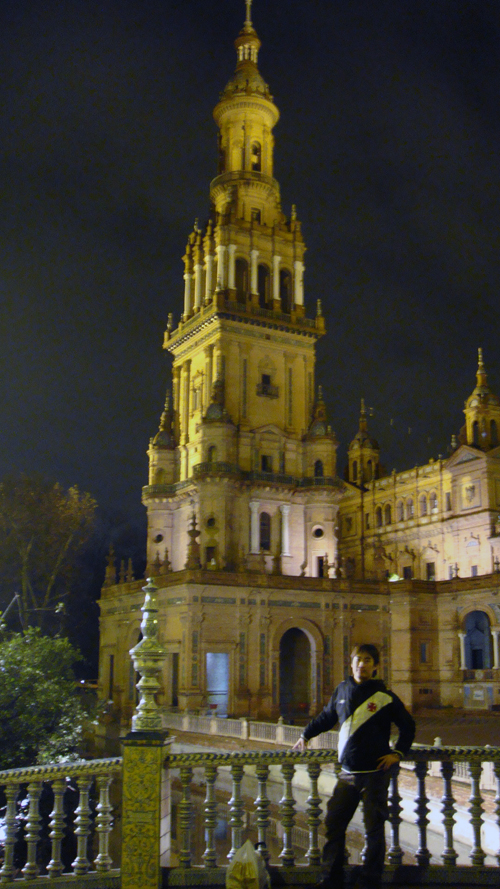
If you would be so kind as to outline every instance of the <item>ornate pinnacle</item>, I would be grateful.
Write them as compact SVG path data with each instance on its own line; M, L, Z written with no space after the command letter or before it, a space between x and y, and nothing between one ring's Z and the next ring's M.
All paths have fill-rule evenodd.
M245 0L246 8L246 19L244 24L245 28L252 28L251 14L252 0Z
M132 719L132 731L162 731L162 725L161 716L154 697L161 687L158 678L167 652L158 642L158 612L156 596L157 588L150 577L147 584L143 589L146 595L142 608L143 618L141 625L142 639L130 652L135 670L142 676L137 684L140 698Z

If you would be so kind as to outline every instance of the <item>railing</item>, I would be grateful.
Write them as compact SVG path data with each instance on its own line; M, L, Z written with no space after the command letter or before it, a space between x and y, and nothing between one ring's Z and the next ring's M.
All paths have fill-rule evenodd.
M158 862L162 851L169 885L197 886L225 884L225 866L248 835L256 841L272 875L280 863L280 882L306 885L317 881L322 845L322 795L331 793L338 768L334 751L266 751L173 753L169 751L160 759L159 780L148 763L146 732L135 742L138 760L134 760L133 798L122 797L122 819L137 828L123 835L122 861L133 862L138 881L121 876L110 853L114 814L110 801L110 784L122 775L122 759L102 760L0 772L0 783L6 799L4 861L0 876L4 883L22 881L24 886L40 886L53 881L103 887L144 887L148 864L139 861L143 841L155 824ZM391 779L388 853L385 879L394 885L446 883L450 885L498 886L500 859L500 748L458 747L420 747L411 752L411 760ZM176 830L165 830L165 822L155 821L160 782L176 816ZM496 791L481 791L481 770L490 762ZM65 802L65 793L75 793L78 786L78 802L73 823ZM192 831L195 799L200 801L200 840L196 841ZM25 862L21 867L16 859L15 844L21 832L26 847ZM63 839L66 833L76 855L69 866L64 863ZM222 848L219 827L227 819L230 844ZM470 785L464 794L463 780L455 781L457 766L461 773L465 765ZM41 836L42 821L48 822L49 836ZM293 738L294 726L281 726ZM49 798L50 815L42 815ZM21 814L18 797L25 800ZM164 852L170 845L170 862ZM43 861L43 845L49 848ZM133 806L133 819L126 807Z
M244 740L248 739L281 745L292 745L299 739L302 730L299 726L286 725L281 718L277 723L253 721L245 718L237 719L220 718L213 714L198 714L186 712L180 713L164 710L162 714L162 721L165 729L194 733L227 737L236 737ZM320 749L324 748L335 751L337 747L337 732L327 732L309 742L310 749Z
M5 815L2 842L4 849L3 864L0 870L0 880L6 884L22 877L24 883L33 881L44 883L44 875L50 879L64 876L69 882L78 883L84 875L86 884L104 886L120 885L119 871L110 854L110 840L113 829L112 808L110 802L110 789L112 782L122 775L122 760L118 758L0 771L0 785L5 798ZM63 861L67 856L63 843L70 833L69 824L74 814L72 835L76 849L76 856L72 862ZM16 846L20 838L25 839L25 862L18 860ZM50 854L43 856L41 847L50 848ZM92 854L96 835L98 839L96 855ZM70 797L77 802L76 808L71 804ZM43 826L46 832L42 835Z
M171 872L168 883L199 884L199 868L216 868L234 856L235 851L250 834L268 865L293 868L302 875L286 882L306 883L314 879L324 840L321 835L321 798L317 785L333 787L334 771L338 771L335 754L328 751L313 751L305 753L253 751L233 754L199 753L180 753L167 756L168 772L179 772L178 843L172 863L182 871L182 879ZM389 834L387 861L390 882L399 884L441 882L454 885L454 880L479 885L498 885L500 858L500 748L422 748L412 752L412 760L400 778L397 771L392 775L389 798ZM202 819L204 842L197 852L193 834L193 792L197 785L205 788ZM221 798L218 794L218 779L228 798L226 804L231 846L228 852L217 848L216 830L223 816ZM496 797L480 795L479 785L482 764L492 758L496 782ZM472 789L465 803L454 781L454 767L466 762ZM309 839L300 856L308 863L297 865L299 855L292 840L298 832ZM436 796L435 778L429 778L429 767L435 763L439 771L440 789ZM269 837L273 832L280 838L280 849L272 854L269 848ZM277 831L272 831L271 806L278 812ZM466 859L473 867L468 878L463 876ZM281 799L276 788L282 786ZM414 864L406 864L409 855Z

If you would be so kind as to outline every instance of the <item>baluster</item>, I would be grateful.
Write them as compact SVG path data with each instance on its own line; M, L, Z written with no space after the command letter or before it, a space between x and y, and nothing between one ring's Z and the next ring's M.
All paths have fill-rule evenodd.
M307 768L311 783L311 789L310 794L307 799L308 809L309 847L306 855L310 865L319 865L321 862L321 854L318 843L318 833L321 816L321 800L318 791L318 780L321 770L320 763L314 760L309 762Z
M429 800L426 795L426 789L425 780L428 769L427 762L417 762L415 769L417 778L416 819L419 837L419 846L416 852L415 856L419 865L426 866L430 860L430 853L427 847L427 825L429 822L427 815L429 810L427 805Z
M398 780L399 770L397 767L391 771L389 801L389 821L390 825L391 841L387 856L389 863L396 865L401 865L403 858L403 854L399 840L399 829L402 819L400 814L402 810L401 801L401 797L399 793Z
M244 807L241 795L241 784L244 772L243 766L236 763L231 763L232 785L232 796L228 804L231 815L230 822L232 837L232 847L227 857L231 860L233 858L236 851L242 844L242 834L244 823L243 819Z
M497 825L500 832L500 761L493 761L493 767L496 780L495 812L497 819ZM496 857L497 859L497 864L500 868L500 847Z
M5 830L4 855L4 862L0 872L0 877L3 882L7 882L12 881L17 870L14 866L14 848L16 840L17 830L17 822L16 818L17 810L17 798L19 791L19 785L15 784L8 784L5 789L6 803Z
M60 778L53 781L52 787L54 796L53 808L51 814L49 825L51 829L49 836L51 840L51 860L47 866L47 870L51 878L59 877L63 871L63 863L61 857L61 845L64 834L65 821L63 799L66 786L66 782L64 778Z
M77 856L73 863L73 872L77 875L84 875L90 868L90 862L88 858L88 839L90 834L91 822L89 800L91 781L83 777L79 783L79 803L75 813L75 836L77 836Z
M283 847L279 857L281 858L285 866L293 866L295 857L292 842L292 835L294 823L295 805L292 790L292 783L295 767L292 762L285 761L282 765L282 772L284 780L284 787L283 796L280 802L280 806L281 822L283 830Z
M179 828L180 841L178 858L180 867L188 869L191 865L191 816L192 812L191 803L191 784L193 773L192 767L183 765L180 769L180 776L182 792L182 796L178 806Z
M113 821L111 813L112 809L110 802L109 791L112 779L112 776L100 776L97 778L98 802L96 809L97 814L96 821L96 830L99 839L98 844L98 854L95 860L95 867L97 872L103 873L109 871L112 865L112 859L109 853L109 842Z
M205 812L205 836L206 848L203 857L206 867L216 867L215 829L217 824L217 805L215 793L215 784L217 776L217 766L213 764L206 764L205 769L206 793L204 810Z
M473 834L473 846L469 856L473 865L484 865L485 855L482 849L481 844L481 827L483 810L482 807L482 798L480 792L481 762L476 760L469 761L469 772L471 779L471 795L469 799L470 805L469 810L471 817L471 823Z
M454 800L452 789L453 763L444 761L441 764L441 772L443 780L443 795L441 799L442 807L444 834L444 848L441 857L446 866L455 866L458 855L454 849L453 840L453 828L455 821L454 815L455 811Z
M270 801L267 795L267 782L269 774L269 768L268 764L259 762L256 767L256 774L258 781L258 795L255 804L257 812L257 820L256 818L258 840L257 845L259 853L267 864L270 854L267 845L267 830L269 826L269 813Z
M36 877L40 871L36 861L37 857L37 845L39 840L40 830L39 800L42 788L42 780L30 782L28 786L29 804L28 815L25 838L27 845L27 861L25 866L22 871L23 875L27 878Z

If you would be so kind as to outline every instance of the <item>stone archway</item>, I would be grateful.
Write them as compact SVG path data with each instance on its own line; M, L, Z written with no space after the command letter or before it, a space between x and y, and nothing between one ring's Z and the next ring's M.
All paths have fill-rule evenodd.
M310 713L311 699L311 679L312 661L311 643L306 632L296 627L292 627L284 632L280 640L279 661L280 682L279 705L280 714L289 722L297 718L306 716Z

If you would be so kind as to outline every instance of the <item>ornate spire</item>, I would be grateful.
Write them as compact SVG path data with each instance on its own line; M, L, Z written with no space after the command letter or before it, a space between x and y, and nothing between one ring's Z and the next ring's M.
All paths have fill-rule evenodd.
M364 397L361 400L361 406L359 424L359 432L367 432L367 418Z
M152 441L152 445L157 448L171 448L174 446L174 442L172 432L172 424L173 418L171 404L171 395L170 390L167 390L164 408L160 419L159 430L158 432Z
M477 385L479 387L487 387L487 376L483 360L483 352L482 348L478 348L478 367L476 375Z
M244 25L245 30L252 29L251 12L252 0L245 0L246 8L246 19Z

